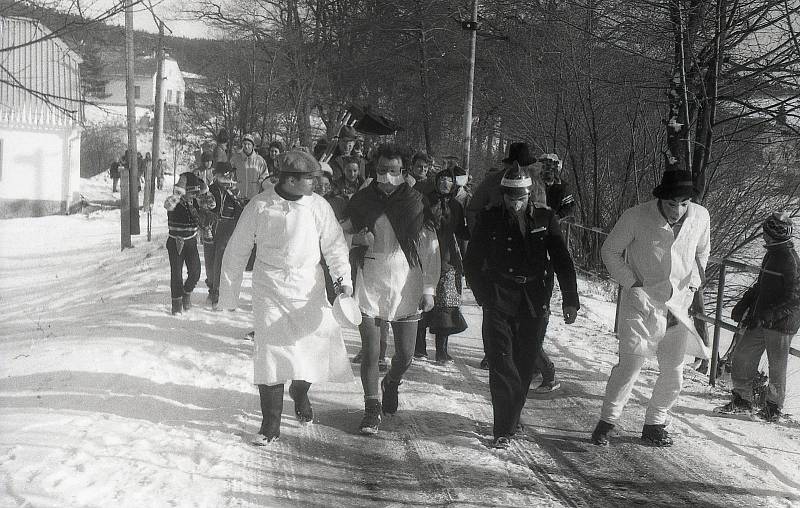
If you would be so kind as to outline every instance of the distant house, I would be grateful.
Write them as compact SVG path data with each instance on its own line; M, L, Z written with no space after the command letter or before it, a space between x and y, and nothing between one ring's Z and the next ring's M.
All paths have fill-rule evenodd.
M92 102L117 106L126 106L126 68L124 50L118 49L109 49L101 52L100 57L103 67L101 79L106 82L104 88L93 91L96 96L89 98ZM134 97L136 106L153 108L155 104L155 84L157 68L157 60L153 54L146 56L137 56L134 60ZM163 72L164 79L162 92L165 104L176 106L183 106L185 101L186 85L182 74L177 62L168 56L164 59Z
M52 36L52 32L36 20L16 17L0 17L0 134L0 218L43 215L69 212L80 200L80 146L83 115L79 65L83 60L59 38Z

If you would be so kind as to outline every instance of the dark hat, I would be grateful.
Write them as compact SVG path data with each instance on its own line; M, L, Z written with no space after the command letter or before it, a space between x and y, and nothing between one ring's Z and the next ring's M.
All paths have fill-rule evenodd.
M206 163L204 162L213 161L213 158L212 153L204 151L201 155L201 162Z
M283 153L279 159L280 173L299 174L314 176L319 176L322 172L320 164L312 155L305 151L297 150L293 150Z
M528 144L524 142L514 142L509 145L509 153L508 157L504 158L502 162L507 163L518 162L520 166L528 166L535 163L536 159L531 154Z
M282 142L277 140L269 143L268 147L269 149L273 148L277 148L281 153L285 150L284 146Z
M179 179L175 186L184 189L187 193L196 192L201 192L201 188L203 183L198 176L191 172L185 172L180 174Z
M232 167L229 162L223 161L218 161L215 165L213 169L213 174L224 174L234 172L235 168Z
M347 125L343 125L340 129L338 135L338 141L352 140L356 140L357 134L355 128L351 126Z
M793 224L790 216L784 212L773 212L765 221L762 226L765 233L776 240L781 241L785 241L790 239L792 235Z
M661 183L653 189L652 193L656 198L661 199L690 198L694 197L696 192L691 172L683 170L674 170L672 171L665 171L662 177Z
M521 197L530 194L530 190L532 183L532 179L526 170L520 167L519 163L514 161L513 166L505 172L501 181L501 193L514 197Z

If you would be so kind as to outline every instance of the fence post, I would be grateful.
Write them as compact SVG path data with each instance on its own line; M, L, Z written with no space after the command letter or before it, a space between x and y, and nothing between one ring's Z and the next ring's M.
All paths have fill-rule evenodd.
M716 376L718 365L718 355L721 329L720 324L722 321L722 310L726 273L726 265L724 259L720 264L719 278L718 282L716 307L714 329L714 334L711 355L711 367L709 375L709 381L711 386L715 386L716 382Z

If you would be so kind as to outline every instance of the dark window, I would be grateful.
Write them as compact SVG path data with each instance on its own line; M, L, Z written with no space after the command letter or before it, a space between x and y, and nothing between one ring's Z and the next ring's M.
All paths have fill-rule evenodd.
M139 86L134 86L134 93L135 99L140 99L141 97L141 87Z

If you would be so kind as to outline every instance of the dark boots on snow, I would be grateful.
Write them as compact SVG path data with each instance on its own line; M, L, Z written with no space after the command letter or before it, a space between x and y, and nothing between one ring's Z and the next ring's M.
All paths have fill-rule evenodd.
M185 311L189 310L192 306L191 299L191 292L187 293L183 293L185 294L182 296L182 307L184 311Z
M745 414L752 415L753 409L752 402L741 397L741 395L735 391L733 391L731 400L725 405L714 408L713 412L719 414Z
M673 440L665 429L665 425L661 424L646 425L643 426L641 438L647 444L657 447L668 447L673 445Z
M305 381L299 380L295 380L290 384L289 393L295 404L294 408L297 419L302 423L313 422L313 409L307 394L311 384Z
M181 314L183 310L182 303L182 299L180 298L172 298L172 309L171 311L172 315Z
M258 385L262 415L262 422L259 432L252 441L253 445L262 446L272 442L278 439L280 435L281 416L283 407L283 402L284 384L270 386L266 385Z
M383 378L381 383L382 397L382 406L384 414L393 414L397 412L398 406L398 389L401 382L389 381L388 376Z
M381 416L382 411L381 402L376 399L367 399L365 402L365 413L359 427L360 434L373 435L377 434L382 417Z
M610 431L614 429L615 425L604 421L600 420L592 433L591 440L593 444L600 446L608 446L609 442L608 435Z
M756 417L761 420L772 423L779 421L782 415L781 409L775 403L767 401L761 410L756 413Z

